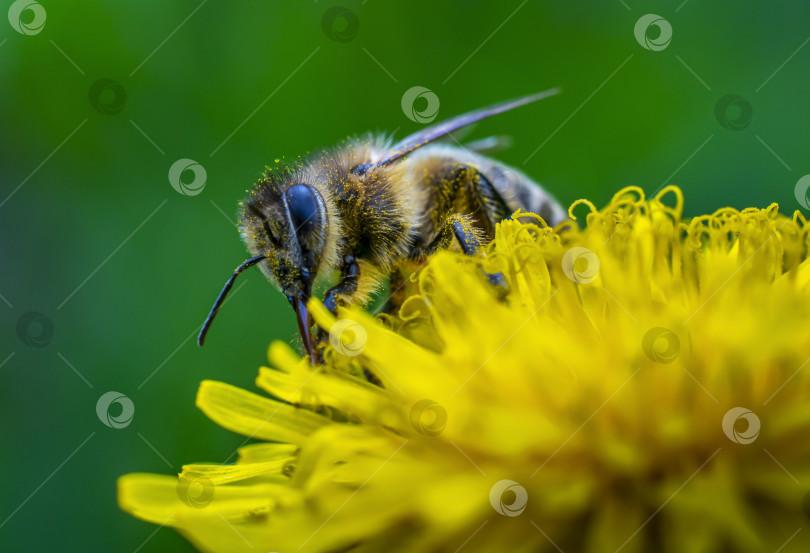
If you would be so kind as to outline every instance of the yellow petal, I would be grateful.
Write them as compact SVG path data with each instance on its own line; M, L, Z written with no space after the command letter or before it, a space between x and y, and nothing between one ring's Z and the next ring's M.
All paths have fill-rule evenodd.
M201 383L197 396L197 405L207 416L220 425L234 432L253 438L270 441L276 441L300 445L306 442L310 434L324 426L330 424L329 420L304 409L297 408L287 404L265 398L224 383L207 380Z

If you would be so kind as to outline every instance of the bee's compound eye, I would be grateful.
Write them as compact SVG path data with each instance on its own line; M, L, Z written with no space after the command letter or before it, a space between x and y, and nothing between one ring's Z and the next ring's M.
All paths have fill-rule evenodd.
M305 184L293 184L286 192L286 197L293 226L299 237L306 236L316 231L322 223L322 214L324 210L323 201L319 193L310 186Z
M351 173L358 176L362 176L374 165L372 164L360 164L351 169Z

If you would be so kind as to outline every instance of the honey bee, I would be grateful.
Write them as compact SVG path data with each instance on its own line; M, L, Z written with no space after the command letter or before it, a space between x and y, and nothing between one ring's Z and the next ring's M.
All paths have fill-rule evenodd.
M526 175L472 149L433 142L467 125L559 93L553 89L473 111L421 130L394 144L383 136L366 136L314 154L303 162L268 169L243 202L239 219L240 233L251 255L228 279L200 331L197 343L202 346L208 329L240 272L256 264L285 296L294 308L303 345L313 365L318 362L323 333L313 336L307 307L315 282L339 272L339 281L324 294L323 305L335 314L338 305L365 305L385 278L407 264L421 261L437 250L456 244L466 255L477 255L485 241L494 237L495 225L519 209L538 214L552 227L566 218L565 212L553 198Z

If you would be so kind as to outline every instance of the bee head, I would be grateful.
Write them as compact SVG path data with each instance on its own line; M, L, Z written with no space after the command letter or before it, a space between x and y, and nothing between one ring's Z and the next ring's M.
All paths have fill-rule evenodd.
M310 322L306 304L311 295L313 283L321 270L336 254L335 241L328 232L330 223L338 224L336 214L331 215L323 195L316 186L309 184L303 176L284 171L274 175L266 174L243 203L243 208L239 218L239 226L242 237L252 256L238 267L223 288L201 330L198 340L199 345L203 344L207 331L238 275L249 267L258 264L263 272L287 297L297 314L299 329L307 351L313 355L310 333Z
M285 187L260 188L245 205L240 227L243 238L251 253L256 256L262 255L265 259L260 266L273 283L288 297L303 295L308 299L311 294L311 288L322 262L327 240L327 229L328 219L326 203L317 188L304 182L294 182Z
M242 237L252 257L237 269L221 295L223 300L235 277L247 267L258 264L263 272L288 299L297 314L299 330L306 349L312 355L313 350L309 330L311 326L306 304L311 296L313 283L324 265L325 251L331 251L328 229L329 222L329 211L323 195L316 186L306 182L304 175L283 171L274 175L266 174L243 203L243 209L239 219L239 226ZM221 304L219 299L208 319L212 319ZM207 321L199 340L200 344L211 321Z

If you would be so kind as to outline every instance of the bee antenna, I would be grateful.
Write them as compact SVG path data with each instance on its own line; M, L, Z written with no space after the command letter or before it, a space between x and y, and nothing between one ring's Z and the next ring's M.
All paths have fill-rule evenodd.
M198 338L198 345L203 346L206 335L217 313L224 302L227 295L231 289L237 277L246 269L258 263L266 258L265 254L248 259L237 267L222 289L205 321L202 326Z

